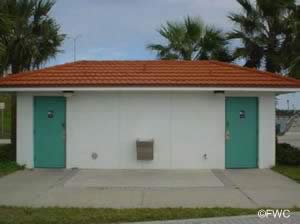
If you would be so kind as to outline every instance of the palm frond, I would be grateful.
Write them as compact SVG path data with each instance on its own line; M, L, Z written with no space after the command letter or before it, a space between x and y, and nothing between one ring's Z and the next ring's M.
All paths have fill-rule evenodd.
M279 72L290 64L290 59L294 57L293 49L298 45L294 42L295 30L295 18L292 18L296 8L295 0L256 0L255 2L250 0L237 0L243 11L236 13L232 13L227 17L234 23L235 27L226 37L230 40L235 39L240 40L242 46L236 49L234 55L236 57L240 57L246 60L245 66L261 68L262 65L267 70L273 72Z
M289 73L288 72L289 76L299 79L300 79L300 56L297 57L297 58L293 60L289 68L288 67Z
M11 67L13 73L26 70L37 68L48 60L56 55L60 50L59 48L63 42L65 35L60 32L60 27L53 18L49 14L55 2L51 0L22 0L12 1L9 0L1 2L0 7L1 13L4 13L11 19L12 23L8 31L4 33L0 36L0 42L5 46L7 59L5 62L7 67Z
M237 1L242 7L245 12L249 15L249 14L253 14L253 13L255 10L255 8L249 0L237 0Z
M212 27L207 27L203 24L202 20L198 17L191 17L187 16L183 22L169 22L169 21L158 30L159 34L165 39L166 43L165 45L157 44L151 44L147 46L147 49L152 50L157 52L157 56L161 59L172 59L191 60L206 59L206 57L211 58L212 55L217 55L217 51L222 52L220 51L226 52L224 45L227 45L227 42L224 37L222 33L218 30Z
M228 43L225 35L222 31L211 26L207 26L205 30L205 34L201 40L200 46L201 48L196 57L196 58L200 60L203 59L209 59L225 61L232 61L232 56L228 48Z

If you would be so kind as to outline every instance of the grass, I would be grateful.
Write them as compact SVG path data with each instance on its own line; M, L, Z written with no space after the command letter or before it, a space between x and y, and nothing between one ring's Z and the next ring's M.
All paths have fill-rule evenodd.
M273 170L292 179L299 183L300 183L300 165L298 166L294 166L280 165L277 165L271 169Z
M0 209L0 223L13 224L52 224L56 223L63 224L80 224L84 223L89 224L131 222L146 221L163 220L186 219L196 218L219 217L245 215L255 215L259 209L226 208L170 208L148 209L114 209L80 208L37 208L15 207L2 207ZM297 207L290 211L300 211Z
M227 208L171 208L149 209L107 209L85 208L36 208L14 207L0 207L0 223L15 224L52 224L56 223L65 224L69 223L76 224L89 223L87 224L106 223L132 222L139 221L167 220L214 217L245 215L256 214L258 209Z
M24 166L21 166L19 165L15 162L9 161L0 161L0 177L14 172L18 170L24 169Z

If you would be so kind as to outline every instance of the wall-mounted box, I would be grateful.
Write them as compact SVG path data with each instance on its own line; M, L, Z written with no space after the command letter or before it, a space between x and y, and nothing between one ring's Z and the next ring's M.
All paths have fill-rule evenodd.
M153 160L154 156L153 154L154 148L154 140L152 139L149 140L145 139L139 139L136 141L137 159L138 160Z

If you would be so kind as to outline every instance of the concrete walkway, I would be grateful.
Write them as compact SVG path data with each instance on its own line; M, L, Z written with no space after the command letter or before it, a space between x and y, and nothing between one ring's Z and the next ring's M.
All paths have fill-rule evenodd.
M258 218L257 215L247 216L228 217L212 218L193 219L183 220L161 221L145 222L137 222L133 224L293 224L300 223L300 213L291 213L291 215L288 219L282 218Z
M108 188L186 188L209 187L221 187L225 185L215 176L211 170L134 170L136 171L128 170L96 170L92 172L89 170L80 170L73 177L64 184L65 187L85 187Z
M168 207L242 207L246 208L267 207L290 208L296 206L300 207L300 185L293 181L268 169L264 170L253 169L255 170L224 170L202 171L177 171L163 173L167 171L125 171L77 170L32 170L19 171L13 174L0 178L0 205L25 206L31 206L35 207L46 206L75 207L99 207L122 208L136 208L145 207L149 208ZM141 179L152 176L153 181L152 186L136 185L142 183ZM169 177L170 183L165 179ZM185 181L174 181L180 179ZM198 177L196 180L190 180ZM156 176L154 172L158 172ZM163 185L160 184L160 179Z

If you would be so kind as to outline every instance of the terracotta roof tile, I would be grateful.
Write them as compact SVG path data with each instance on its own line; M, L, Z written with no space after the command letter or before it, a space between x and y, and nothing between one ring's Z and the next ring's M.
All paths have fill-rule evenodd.
M73 86L82 87L105 87L140 86L157 86L166 87L179 86L203 87L207 86L216 87L255 87L300 88L300 81L295 79L285 77L275 74L216 61L79 61L77 62L64 64L38 70L13 75L0 79L0 88L9 87L69 87Z

